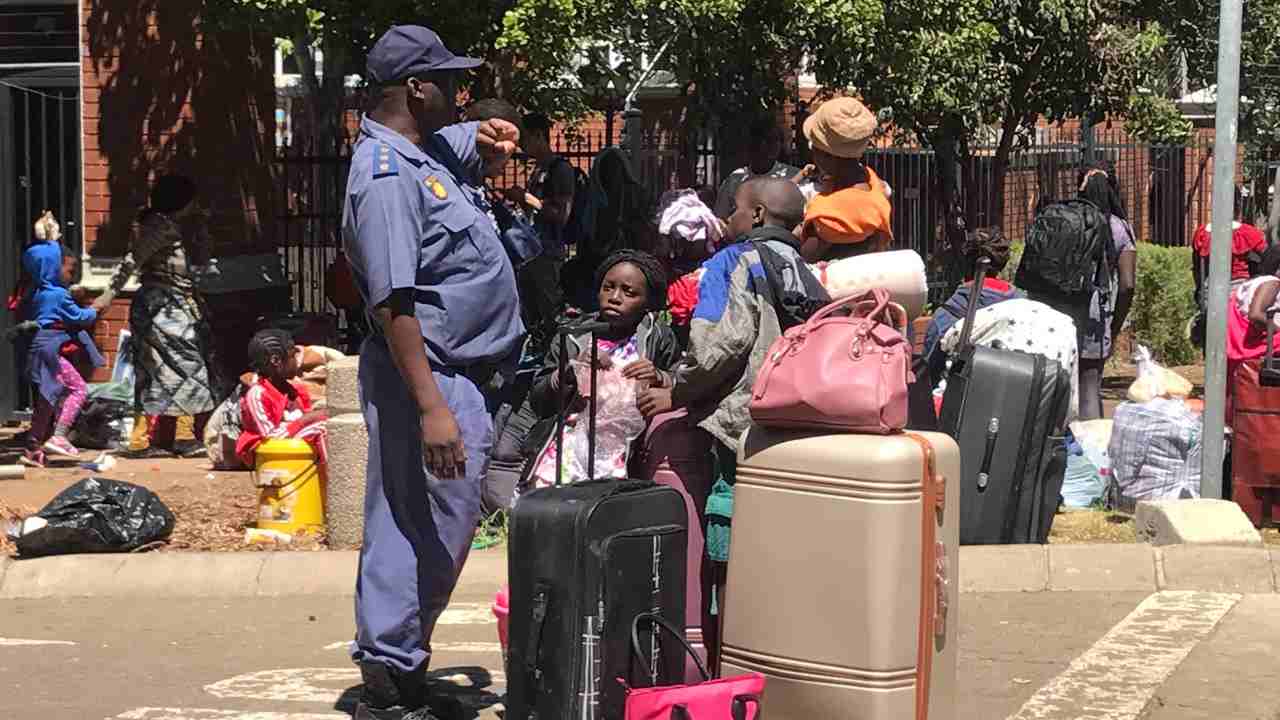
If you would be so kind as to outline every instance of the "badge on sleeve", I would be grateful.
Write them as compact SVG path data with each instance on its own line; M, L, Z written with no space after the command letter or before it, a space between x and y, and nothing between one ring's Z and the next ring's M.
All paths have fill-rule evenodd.
M437 177L433 175L428 177L423 181L429 188L435 197L440 200L445 200L448 196L447 190Z
M395 176L398 174L398 159L396 153L386 144L378 144L373 161L373 171L372 178L376 180L381 178Z

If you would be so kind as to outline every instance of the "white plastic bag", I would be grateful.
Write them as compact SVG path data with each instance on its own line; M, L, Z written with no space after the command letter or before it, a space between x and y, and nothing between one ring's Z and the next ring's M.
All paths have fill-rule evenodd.
M1088 508L1098 499L1103 497L1110 474L1110 460L1108 452L1113 426L1113 420L1077 421L1070 424L1074 450L1069 456L1062 492L1065 506L1073 508Z
M131 394L135 383L136 373L133 362L133 340L130 330L122 329L119 334L116 350L116 360L112 370L111 382L127 385Z
M1194 388L1191 383L1179 375L1165 368L1154 360L1148 348L1138 344L1133 356L1137 369L1137 378L1128 391L1129 401L1137 403L1145 403L1158 398L1187 398Z
M626 479L628 455L632 441L644 431L646 422L636 406L637 383L622 376L623 362L597 372L594 479ZM590 425L588 415L586 410L568 421L564 439L564 459L562 463L562 482L569 483L587 479L589 436ZM549 487L556 482L556 437L554 433L535 461L534 479L536 487ZM575 361L571 364L578 379L579 392L585 397L590 391L590 372L587 364Z

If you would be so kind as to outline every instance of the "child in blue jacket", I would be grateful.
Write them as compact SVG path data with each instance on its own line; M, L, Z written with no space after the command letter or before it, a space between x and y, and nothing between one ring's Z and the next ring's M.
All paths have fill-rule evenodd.
M32 289L25 299L23 314L37 329L28 350L28 376L38 390L26 451L19 461L27 466L44 467L46 454L75 458L80 452L66 438L87 396L87 385L75 363L86 361L99 368L105 363L88 331L97 320L97 310L80 306L68 288L76 274L78 260L72 251L56 242L36 242L23 253L22 263L32 282Z

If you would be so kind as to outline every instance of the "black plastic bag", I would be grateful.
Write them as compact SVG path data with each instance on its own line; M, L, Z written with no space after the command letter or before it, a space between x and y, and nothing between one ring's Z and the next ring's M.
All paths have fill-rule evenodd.
M79 448L107 450L114 449L129 439L124 434L124 423L130 414L130 404L119 400L104 398L91 398L85 404L72 429L72 440Z
M153 492L141 486L121 481L89 477L65 489L34 516L45 521L46 525L20 534L15 539L19 554L26 557L79 553L127 552L156 541L167 539L175 526L175 516ZM29 518L23 525L33 525Z

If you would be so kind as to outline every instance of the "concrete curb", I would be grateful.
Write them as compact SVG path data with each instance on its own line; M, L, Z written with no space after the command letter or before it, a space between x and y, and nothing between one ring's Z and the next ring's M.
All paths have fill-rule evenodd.
M1166 590L1192 590L1209 592L1280 593L1280 550L1263 547L1237 547L1186 545L1157 547L1130 543L1126 545L977 546L961 548L960 573L961 591L967 593L1036 592L1152 592Z
M80 555L23 560L0 557L0 600L87 597L215 598L303 596L307 595L352 596L359 553L338 551L319 552L167 553L116 555ZM1211 592L1280 593L1280 548L1249 547L1114 545L1052 545L1048 546L978 546L961 548L959 581L961 593L1112 592L1153 592L1161 590L1193 590ZM499 549L471 553L463 577L492 583L506 575L506 552Z

